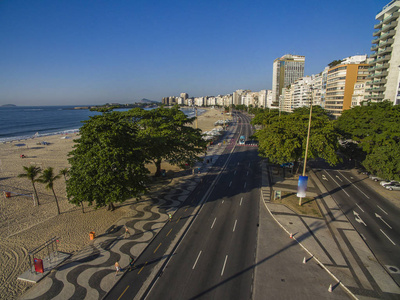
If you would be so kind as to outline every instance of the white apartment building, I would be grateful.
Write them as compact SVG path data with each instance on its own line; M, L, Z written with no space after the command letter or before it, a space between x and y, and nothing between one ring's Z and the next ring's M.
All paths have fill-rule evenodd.
M274 60L273 67L272 93L273 106L278 105L279 97L282 93L282 89L286 87L294 82L299 78L304 77L304 72L305 56L293 55L287 54L283 56Z
M203 106L205 104L204 99L204 97L195 97L194 100L194 105L197 106Z
M360 82L356 82L354 85L354 89L351 102L351 108L355 107L356 106L360 106L361 104L361 102L365 101L365 96L366 82L364 81Z
M312 94L312 83L313 79L311 76L307 76L298 79L289 87L285 88L282 95L281 100L281 110L289 112L293 112L294 109L305 106L310 106Z
M365 99L374 102L379 102L385 100L389 100L397 104L398 79L400 60L400 27L399 29L400 4L400 0L395 0L388 3L376 16L376 20L380 21L374 27L373 37L371 51L374 51L370 56L372 59L370 69L370 74L368 77L368 86L366 90L367 94Z
M272 108L272 90L267 90L266 93L266 97L264 105L264 108Z

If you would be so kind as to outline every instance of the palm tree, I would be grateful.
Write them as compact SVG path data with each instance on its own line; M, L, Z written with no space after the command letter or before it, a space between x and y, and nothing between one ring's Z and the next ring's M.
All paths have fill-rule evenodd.
M40 205L39 200L35 186L35 179L39 173L40 173L41 169L40 167L32 166L29 167L23 166L25 173L22 173L17 176L20 177L24 177L28 178L31 182L33 187L37 203L37 205Z
M63 176L65 180L66 185L67 183L67 179L66 177L69 173L69 169L67 168L63 168L65 169L61 169L59 172L60 175L64 175ZM70 201L70 200L67 194L68 201Z
M60 214L60 210L57 198L53 187L54 181L60 178L60 174L56 175L54 175L52 167L47 167L49 168L44 169L41 176L36 180L39 182L45 184L47 189L51 189L55 198L57 206L58 214Z

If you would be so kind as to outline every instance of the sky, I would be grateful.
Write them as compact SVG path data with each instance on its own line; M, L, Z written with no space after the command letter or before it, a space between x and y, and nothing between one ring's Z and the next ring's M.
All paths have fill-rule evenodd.
M305 55L305 75L318 74L332 61L359 54L370 54L376 15L390 0L338 0L334 1L308 0L299 1L237 0L158 0L107 0L1 0L0 5L0 104L31 105L98 105L110 102L132 103L143 98L159 101L166 96L178 96L182 92L188 93L190 97L211 96L228 94L238 89L247 89L258 91L272 88L272 68L273 60L286 54Z

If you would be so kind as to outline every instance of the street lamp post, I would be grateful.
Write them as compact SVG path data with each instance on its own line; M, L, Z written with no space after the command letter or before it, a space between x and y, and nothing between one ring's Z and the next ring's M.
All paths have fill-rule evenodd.
M307 159L308 149L310 133L311 122L312 114L313 98L312 91L313 91L311 87L310 109L309 119L308 128L306 143L305 155L303 169L302 175L303 177L305 176ZM302 197L299 197L299 206L303 205L302 204Z

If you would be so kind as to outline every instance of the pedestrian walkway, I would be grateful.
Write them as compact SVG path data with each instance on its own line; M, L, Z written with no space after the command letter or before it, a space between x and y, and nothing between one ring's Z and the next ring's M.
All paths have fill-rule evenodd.
M21 299L102 299L129 267L131 257L137 258L158 233L168 220L168 214L173 214L182 204L201 181L202 177L210 170L228 143L221 143L210 147L202 162L198 163L194 168L200 168L201 172L172 179L167 186L152 193L147 199L131 205L132 215L121 219L104 233L96 237L90 245L71 257L51 272L23 295ZM233 133L229 130L222 139L231 141ZM116 273L115 262L121 267L121 271Z
M284 205L271 201L275 190L282 190L297 192L297 179L290 177L285 177L273 172L268 164L263 162L262 197L265 207L283 230L303 247L306 259L314 260L332 276L333 280L337 283L350 295L355 298L400 299L400 288L376 259L373 254L325 188L311 170L308 173L309 178L307 194L311 196L317 196L317 203L323 215L323 219L299 215Z

